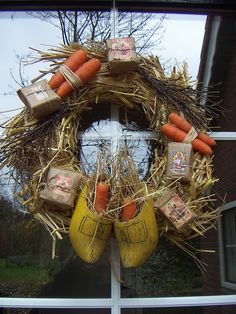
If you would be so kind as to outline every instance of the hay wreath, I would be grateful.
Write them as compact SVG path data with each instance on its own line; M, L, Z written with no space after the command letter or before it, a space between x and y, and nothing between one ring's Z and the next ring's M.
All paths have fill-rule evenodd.
M219 215L218 210L214 208L214 195L210 195L209 191L216 180L213 176L213 157L194 152L193 173L190 182L183 182L166 176L167 160L167 144L171 141L160 132L161 126L168 121L168 113L175 112L182 113L189 122L199 131L208 131L208 126L213 114L212 109L202 105L200 99L203 95L198 93L190 84L186 66L173 71L169 77L165 74L157 57L138 57L138 67L136 71L113 76L108 71L107 54L104 43L96 42L90 42L83 46L76 44L70 46L62 45L51 48L46 52L35 50L38 54L32 62L37 62L41 61L50 62L50 67L48 71L41 71L40 75L31 82L39 80L47 74L54 73L63 62L75 51L81 48L85 50L89 58L96 57L102 62L102 67L95 79L84 86L74 91L65 99L57 112L42 120L35 119L26 108L14 117L3 126L5 130L1 142L0 162L2 167L7 166L16 184L15 196L32 216L34 220L40 221L48 230L53 240L62 239L64 234L68 234L70 221L74 210L59 210L53 206L45 204L39 198L40 191L44 188L49 167L61 167L75 170L81 173L83 183L88 186L87 201L92 212L93 206L91 199L94 192L94 186L100 175L105 176L110 185L110 199L106 215L107 219L113 222L120 220L120 195L132 192L135 196L140 210L143 201L150 198L155 201L167 191L177 189L185 203L195 215L195 219L183 229L177 230L173 225L159 210L155 210L160 240L166 238L181 249L192 256L201 269L205 266L198 258L196 250L188 244L188 240L203 235L214 226ZM77 133L80 128L82 115L91 110L93 105L102 107L105 102L122 107L126 111L131 110L144 115L148 123L148 130L156 133L154 140L156 143L147 177L141 182L128 151L119 152L115 157L103 152L98 156L96 170L92 176L83 173L79 158ZM108 172L112 165L114 172ZM118 177L111 174L118 173Z

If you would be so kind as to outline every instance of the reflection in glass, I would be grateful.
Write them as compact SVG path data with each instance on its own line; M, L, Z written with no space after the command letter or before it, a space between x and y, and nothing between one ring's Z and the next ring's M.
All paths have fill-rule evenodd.
M94 121L83 133L84 136L96 136L101 138L101 140L104 136L112 133L112 129L114 122L112 123L111 124L110 119L105 119L107 120Z
M129 297L169 297L203 295L203 278L201 273L192 259L187 255L163 239L161 239L156 250L148 260L141 266L134 269L128 269L122 268L122 277L124 284L122 287L122 297L128 298Z
M98 158L105 158L105 157L109 158L111 150L111 142L110 140L100 139L95 140L89 139L84 139L82 138L80 142L80 154L82 170L88 175L92 175L94 173L97 166L97 162Z
M224 250L225 268L226 281L232 283L236 284L236 208L231 208L233 209L227 209L229 210L223 212L222 217L223 239Z
M123 131L140 131L147 130L149 126L149 122L148 122L145 114L140 107L140 112L133 110L124 110L120 109L119 112L119 121L121 125Z
M110 106L104 105L104 111L100 112L98 106L93 106L94 116L91 111L82 124L80 124L80 131L78 134L80 150L80 154L81 164L83 169L87 175L91 175L95 169L98 158L101 155L107 156L109 160L116 157L117 152L125 149L128 150L130 155L133 159L139 173L140 179L144 179L149 169L150 163L150 159L152 155L154 142L147 139L147 135L142 135L142 130L147 129L148 125L143 113L137 113L130 111L126 111L120 108L117 112L117 115L110 117Z
M109 260L110 250L108 246L106 251L100 260L96 265L87 265L78 258L73 250L67 235L65 235L61 241L57 241L56 246L56 258L52 259L51 255L52 249L52 240L47 230L40 224L36 224L29 215L23 213L18 211L8 199L1 198L0 213L0 297L50 297L87 298L110 297L110 273Z
M152 155L152 151L153 149L152 145L152 141L151 141L147 139L132 139L132 135L130 138L125 138L120 140L119 143L119 148L122 149L126 149L133 160L137 170L139 174L140 179L143 180L147 174L150 166L150 159Z
M101 103L99 104L95 104L91 106L91 110L86 111L81 113L81 118L79 122L79 131L83 131L84 134L94 132L98 135L100 134L101 135L105 132L109 132L111 131L110 126L112 125L107 122L111 121L110 114L111 116L111 108L110 104Z

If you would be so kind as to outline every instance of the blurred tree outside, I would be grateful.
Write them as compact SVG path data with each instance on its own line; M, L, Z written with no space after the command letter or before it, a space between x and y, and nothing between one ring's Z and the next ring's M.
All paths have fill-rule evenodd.
M62 36L63 43L67 45L76 42L83 45L87 40L98 41L104 41L107 39L112 37L112 16L111 12L101 11L54 11L50 12L46 11L41 11L37 12L28 12L28 14L44 21L52 24L60 29ZM151 49L160 44L164 30L164 26L165 14L161 15L156 15L151 13L117 12L116 25L117 34L119 38L131 36L135 38L137 53L147 53L151 51Z

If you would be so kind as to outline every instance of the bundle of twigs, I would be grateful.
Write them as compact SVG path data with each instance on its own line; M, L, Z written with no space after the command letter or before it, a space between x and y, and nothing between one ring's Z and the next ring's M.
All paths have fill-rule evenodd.
M172 109L183 113L197 130L207 129L208 125L207 114L207 107L202 105L200 98L197 91L183 82L178 82L183 80L181 76L176 79L159 79L151 75L144 67L140 66L136 71L153 87L156 92L157 97L162 100L164 99L169 106L174 108Z

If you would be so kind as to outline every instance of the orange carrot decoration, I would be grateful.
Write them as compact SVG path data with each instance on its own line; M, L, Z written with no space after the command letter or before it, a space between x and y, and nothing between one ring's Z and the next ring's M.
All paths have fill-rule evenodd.
M183 142L187 135L187 133L183 131L172 125L168 124L164 124L161 128L162 133L171 139L177 142ZM199 152L205 155L210 155L212 154L212 150L210 146L206 144L202 141L201 140L196 138L191 143L193 148Z
M81 49L76 51L62 64L69 68L72 72L76 71L81 65L85 63L87 59L87 55L85 51ZM56 89L65 81L65 77L61 74L59 70L51 77L51 78L48 83L52 89Z
M170 122L180 129L188 133L192 127L192 125L185 119L176 113L173 112L169 114L169 118ZM197 138L205 143L210 146L212 146L216 145L216 143L214 139L208 135L201 132L200 132L197 137Z
M81 85L84 85L85 84L95 76L100 69L101 67L101 63L98 59L94 58L93 58L89 60L89 61L85 63L74 72L76 76L80 79L81 83ZM60 86L57 91L57 94L62 98L66 97L73 89L72 85L65 81Z
M122 206L123 210L122 211L122 219L123 221L127 221L131 219L135 216L137 208L137 205L135 200L131 197L126 197L123 199Z
M109 184L108 184L104 182L98 182L96 186L95 196L94 207L97 213L101 213L107 209L108 198Z

